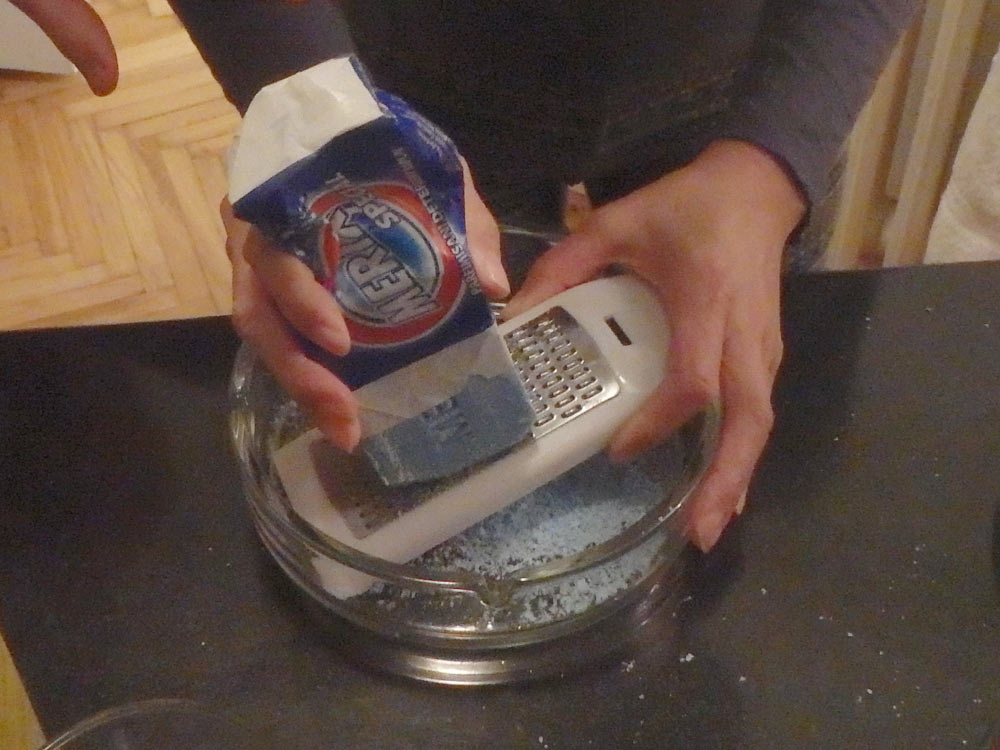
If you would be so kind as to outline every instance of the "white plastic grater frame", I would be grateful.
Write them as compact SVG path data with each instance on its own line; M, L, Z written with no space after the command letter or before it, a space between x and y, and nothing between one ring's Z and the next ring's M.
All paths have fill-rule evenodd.
M397 563L407 562L468 528L557 477L604 448L618 427L637 409L663 378L669 341L668 328L662 308L648 284L631 275L619 275L598 279L567 290L499 326L501 334L507 334L556 307L562 307L594 342L616 377L619 393L547 432L528 440L510 452L476 470L361 538L351 531L351 525L329 499L314 468L310 445L323 437L314 429L274 452L274 462L294 512L319 531L363 553ZM365 592L374 578L330 559L315 559L316 568L325 589L341 599Z

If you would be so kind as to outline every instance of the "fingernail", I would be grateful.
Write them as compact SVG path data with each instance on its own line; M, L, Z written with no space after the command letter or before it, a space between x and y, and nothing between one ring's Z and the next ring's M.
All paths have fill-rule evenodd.
M734 511L737 516L741 515L745 507L747 499L747 491L744 491L741 496L736 506Z
M694 521L692 539L701 551L706 553L715 545L722 533L728 520L726 515L717 511L713 511L700 517Z
M341 356L346 355L349 351L351 347L351 341L348 333L342 329L329 326L325 326L322 330L324 340L323 344L325 349L333 354Z
M497 297L504 298L510 295L511 291L510 285L505 271L502 266L498 263L496 267L492 265L486 269L486 275L488 284L495 293Z
M351 423L346 432L345 448L349 453L353 453L360 441L361 437L361 429L360 422L354 419Z
M331 443L347 453L352 453L360 442L361 432L360 425L357 420L346 420L342 418L333 417L317 425Z

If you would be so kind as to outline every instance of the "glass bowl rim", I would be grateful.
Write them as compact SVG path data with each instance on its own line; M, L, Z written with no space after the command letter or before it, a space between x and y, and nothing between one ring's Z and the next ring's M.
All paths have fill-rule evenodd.
M691 429L691 424L701 424L696 436L700 448L693 469L685 468L683 480L638 520L616 535L589 549L545 563L520 568L508 577L496 578L461 570L450 573L422 569L411 562L395 563L357 550L316 529L302 519L280 498L271 497L255 474L250 441L238 421L240 411L247 408L248 400L245 395L253 377L273 378L249 345L244 342L239 348L232 370L229 393L230 437L239 465L245 492L257 524L264 519L313 553L384 581L408 587L444 589L480 593L486 580L492 587L534 585L581 573L625 554L643 544L653 535L675 520L702 479L717 446L722 412L717 402L712 402L680 430Z
M205 720L222 721L219 717L195 700L184 698L149 698L116 705L99 711L77 722L44 744L39 750L59 750L75 740L86 737L88 733L124 719L139 716L159 715L164 716L174 715L195 716Z

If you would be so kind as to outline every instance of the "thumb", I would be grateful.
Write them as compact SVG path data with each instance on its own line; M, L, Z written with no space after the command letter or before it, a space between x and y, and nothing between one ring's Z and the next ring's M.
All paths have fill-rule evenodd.
M604 246L596 234L583 231L564 238L536 260L520 288L507 304L503 312L503 317L509 319L531 308L556 294L593 278L608 265Z
M492 299L501 299L510 293L510 285L502 264L500 232L496 221L476 189L466 160L460 157L463 171L466 230L470 257L485 294Z

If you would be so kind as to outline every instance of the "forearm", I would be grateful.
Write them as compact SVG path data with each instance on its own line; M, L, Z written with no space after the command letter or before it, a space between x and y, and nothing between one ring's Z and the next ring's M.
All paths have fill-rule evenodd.
M277 0L168 0L228 97L242 113L254 95L262 86L327 59L347 52L351 47L345 24L336 5L328 0L311 0L295 4Z
M827 193L829 173L857 115L866 100L892 48L919 5L919 0L806 0L802 2L770 1L751 69L718 136L749 141L771 153L787 169L810 203L816 203Z

